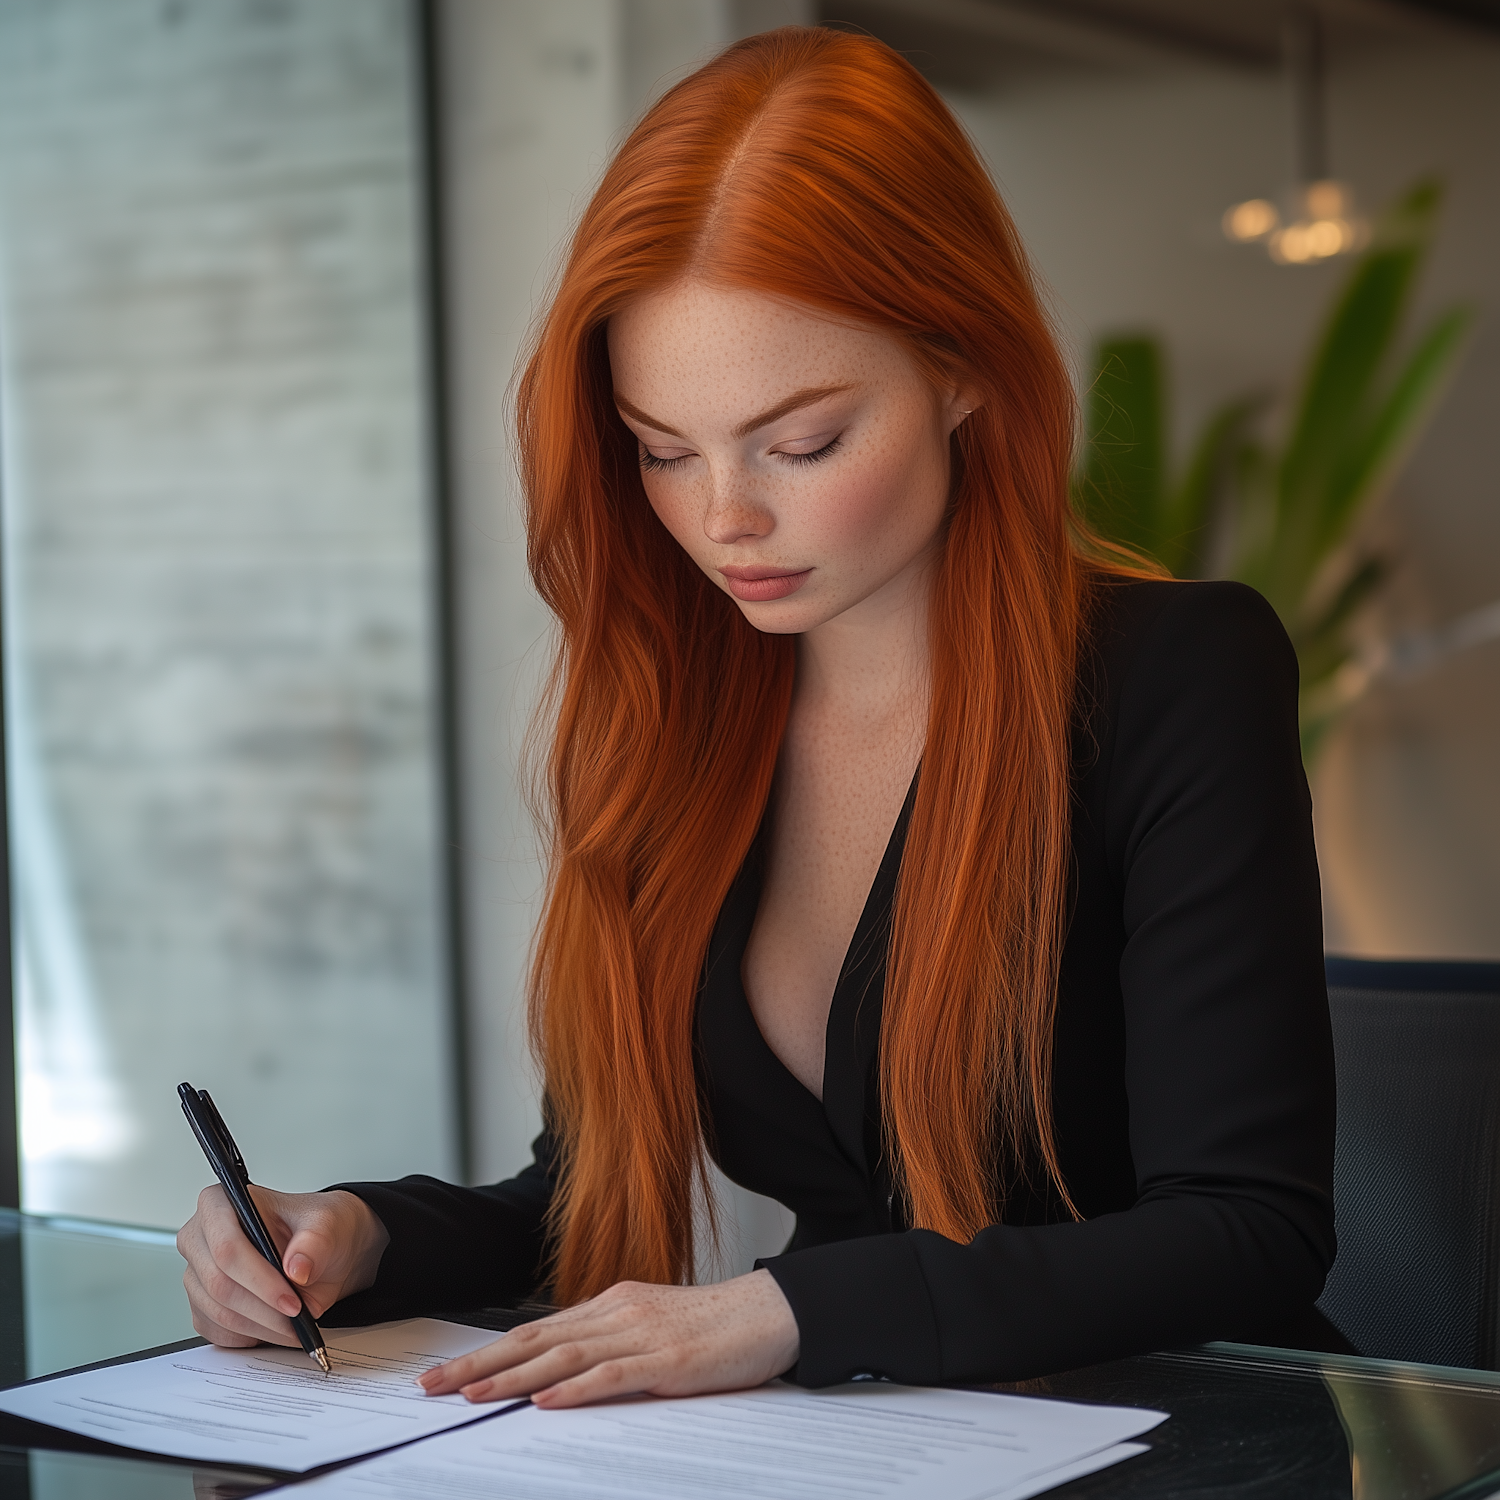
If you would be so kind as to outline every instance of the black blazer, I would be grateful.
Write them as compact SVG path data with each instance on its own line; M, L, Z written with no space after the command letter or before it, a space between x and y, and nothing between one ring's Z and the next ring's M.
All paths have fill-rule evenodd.
M823 1103L792 1078L759 1035L740 985L739 962L760 897L759 840L726 899L710 945L698 1011L698 1075L711 1149L728 1176L795 1211L798 1230L785 1253L765 1261L797 1315L802 1351L792 1378L816 1386L870 1372L913 1384L1022 1378L1142 1351L1217 1339L1348 1349L1313 1307L1332 1259L1333 1060L1323 974L1320 898L1309 803L1297 742L1295 656L1272 610L1242 585L1127 582L1099 586L1080 674L1075 722L1072 916L1060 974L1054 1053L1054 1123L1063 1173L1084 1221L1072 1223L1039 1174L1002 1182L1003 1219L965 1246L901 1223L882 1156L876 1073L885 942L911 798L898 821L857 930L829 1014ZM344 1184L370 1203L392 1234L375 1286L335 1308L331 1321L363 1321L499 1302L535 1291L552 1180L553 1142L541 1136L532 1165L507 1183L471 1190L416 1176L392 1184Z

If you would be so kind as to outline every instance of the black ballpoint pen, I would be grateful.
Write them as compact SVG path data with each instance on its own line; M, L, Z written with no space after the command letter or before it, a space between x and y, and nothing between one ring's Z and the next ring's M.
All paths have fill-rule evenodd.
M250 1179L241 1154L209 1094L185 1082L179 1085L178 1092L184 1113L209 1162L229 1198L247 1238L277 1271L281 1272L281 1262L270 1233L249 1192ZM316 1361L325 1373L331 1373L331 1366L321 1331L299 1295L300 1311L291 1321L305 1352Z

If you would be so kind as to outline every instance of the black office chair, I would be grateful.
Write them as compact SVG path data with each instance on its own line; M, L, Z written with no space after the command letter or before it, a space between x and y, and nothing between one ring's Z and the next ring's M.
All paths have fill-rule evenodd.
M1363 1355L1486 1369L1500 1365L1500 963L1378 961L1330 957L1326 964L1339 1081L1335 1189L1338 1256L1318 1305Z

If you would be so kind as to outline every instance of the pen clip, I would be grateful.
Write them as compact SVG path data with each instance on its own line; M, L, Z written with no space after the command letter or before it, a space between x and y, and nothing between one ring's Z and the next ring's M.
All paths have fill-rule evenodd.
M207 1121L200 1119L199 1112L183 1098L182 1105L184 1114L201 1148L216 1172L221 1165L228 1166L224 1159L224 1153L216 1140L210 1138Z
M236 1144L207 1090L198 1090L198 1097L204 1109L209 1123L221 1144L223 1152L242 1183L249 1185L248 1171Z

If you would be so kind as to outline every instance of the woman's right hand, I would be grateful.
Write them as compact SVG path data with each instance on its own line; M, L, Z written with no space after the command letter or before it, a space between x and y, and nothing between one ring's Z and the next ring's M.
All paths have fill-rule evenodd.
M177 1248L188 1264L183 1278L196 1332L214 1344L240 1348L261 1342L297 1346L299 1341L289 1319L298 1312L296 1289L315 1319L339 1299L372 1285L389 1236L382 1222L362 1199L341 1190L293 1195L255 1186L250 1191L282 1257L282 1275L264 1259L245 1235L222 1187L216 1184L201 1192L196 1213L178 1233Z

